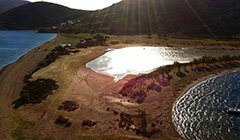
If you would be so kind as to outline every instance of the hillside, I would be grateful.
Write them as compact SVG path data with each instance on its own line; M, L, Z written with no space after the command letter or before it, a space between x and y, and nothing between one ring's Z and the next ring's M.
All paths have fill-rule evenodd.
M121 2L103 10L94 12L84 20L84 22L72 28L79 29L92 29L98 31L116 34L139 34L151 32L160 33L164 33L164 32L177 34L200 35L206 35L210 36L221 35L226 35L239 34L240 24L240 4L238 0L217 0L219 1L211 0L203 0L199 1L193 0L125 0Z
M85 11L71 9L60 5L50 3L42 2L37 2L35 3L31 3L20 6L11 10L0 15L0 28L11 29L36 29L40 27L50 27L54 25L59 25L59 23L64 22L68 20L72 20L78 17L78 18L85 14L87 12Z
M170 33L176 35L199 36L206 36L210 37L235 35L240 33L240 4L238 0L217 0L219 1L211 0L200 0L202 1L194 0L124 0L120 2L102 10L98 10L93 12L76 10L71 9L59 5L41 2L28 4L21 6L0 15L0 28L11 29L36 29L40 27L48 27L56 25L69 19L74 20L81 20L81 22L72 26L69 26L63 29L62 32L101 32L111 34L135 34L158 33Z
M0 0L0 14L14 8L24 4L29 3L28 1L20 0Z

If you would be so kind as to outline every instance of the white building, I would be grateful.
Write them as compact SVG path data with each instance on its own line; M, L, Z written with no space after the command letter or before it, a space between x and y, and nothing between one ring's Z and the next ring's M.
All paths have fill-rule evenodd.
M68 24L64 22L65 23L60 23L60 26L66 26Z
M63 48L71 47L71 44L60 44L59 46Z
M72 26L73 22L72 20L68 20L67 22L70 26L71 24Z

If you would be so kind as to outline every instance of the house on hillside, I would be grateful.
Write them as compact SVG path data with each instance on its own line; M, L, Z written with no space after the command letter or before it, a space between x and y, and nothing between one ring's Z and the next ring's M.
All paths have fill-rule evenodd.
M71 44L60 44L59 46L62 48L67 48L71 47Z
M64 23L60 23L60 26L64 27L65 26L68 24L65 22Z
M67 21L68 25L72 25L73 23L73 21L71 20L69 20Z

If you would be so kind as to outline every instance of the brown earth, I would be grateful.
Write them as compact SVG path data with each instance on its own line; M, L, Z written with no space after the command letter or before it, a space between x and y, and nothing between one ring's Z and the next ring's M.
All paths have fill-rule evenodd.
M39 104L28 104L15 110L13 108L12 102L19 98L21 90L24 86L23 80L25 75L29 74L46 56L55 47L62 43L70 43L74 45L80 40L58 36L57 38L34 49L14 63L9 65L0 71L0 101L2 104L0 108L0 139L22 139L20 138L30 139L36 137L39 139L49 138L56 139L86 139L95 138L99 136L103 139L113 136L120 139L181 139L173 125L171 117L172 106L177 98L190 82L199 78L228 69L234 69L238 67L223 67L220 69L209 72L197 72L191 71L189 65L187 68L189 73L185 72L186 76L181 78L176 75L177 71L175 68L171 73L172 78L171 80L160 73L155 77L149 77L129 75L117 82L114 82L112 77L96 73L90 69L85 67L86 63L105 53L107 48L116 48L125 47L128 45L120 44L112 46L104 46L92 47L84 49L78 49L80 52L61 57L51 64L37 71L30 80L33 81L42 78L55 80L60 88L52 95L48 96L46 100ZM75 110L70 112L63 110L57 108L66 101L76 102L79 107ZM137 92L136 88L142 89L145 93L144 100L138 103L133 93ZM61 115L60 120L70 119L71 123L70 127L64 127L54 124ZM28 127L21 127L21 131L17 129L22 125L18 120L16 124L16 118L19 118L23 122L29 121L35 124ZM86 119L97 123L89 127L81 127ZM123 88L131 81L135 82L127 88ZM123 96L120 91L129 94ZM16 131L23 132L16 135ZM37 51L39 47L41 51ZM133 79L141 79L136 81Z
M125 130L128 129L119 127L119 122L121 118L121 113L125 113L134 116L141 114L142 112L146 112L147 125L147 129L152 129L151 125L154 124L156 128L160 128L160 132L156 135L151 136L151 138L159 139L159 137L179 137L171 122L171 104L174 100L170 87L163 87L162 92L150 91L152 93L146 99L144 103L139 104L132 100L119 94L125 84L137 76L130 75L115 83L112 77L96 73L90 69L85 67L86 63L105 52L106 47L93 47L85 49L80 49L80 53L69 56L64 56L59 59L47 67L40 70L33 75L33 80L41 78L47 78L55 80L60 87L60 89L40 105L27 105L19 110L21 110L23 114L39 114L39 116L35 116L39 119L36 125L36 131L40 131L46 135L53 134L58 139L65 137L71 139L79 134L86 135L90 134L107 135L124 135L128 137L137 137L142 140L144 137L136 135L136 130ZM67 129L59 128L53 123L48 123L54 121L58 116L59 114L71 119L72 126ZM80 106L76 111L69 112L58 110L58 106L65 101L75 101ZM80 127L82 122L87 119L98 122L96 123L98 124L90 129L84 130ZM141 127L139 120L134 122L137 123L127 127ZM117 45L110 48L119 48L123 45Z
M0 72L0 100L1 104L0 111L0 139L4 140L5 139L12 139L11 134L11 122L17 111L13 109L12 102L19 98L20 94L21 91L24 85L23 80L25 75L29 74L33 70L34 70L41 61L45 58L48 53L50 53L51 49L63 42L67 42L76 43L76 39L69 39L71 38L66 39L65 37L58 35L56 38L51 41L44 44L32 50L25 55L20 58L15 62L3 68Z

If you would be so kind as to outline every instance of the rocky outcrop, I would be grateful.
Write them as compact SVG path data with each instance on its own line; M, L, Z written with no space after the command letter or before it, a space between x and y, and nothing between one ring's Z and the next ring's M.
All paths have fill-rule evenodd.
M135 78L126 83L122 89L119 93L120 94L123 96L128 97L135 100L138 103L143 103L145 99L150 93L150 91L155 91L159 93L162 91L162 87L165 87L170 85L170 77L167 77L169 76L162 74L157 75L159 76L151 76L149 77L145 75Z
M70 111L74 111L79 108L79 105L74 101L66 101L62 103L58 108L58 110L64 110L70 112Z

